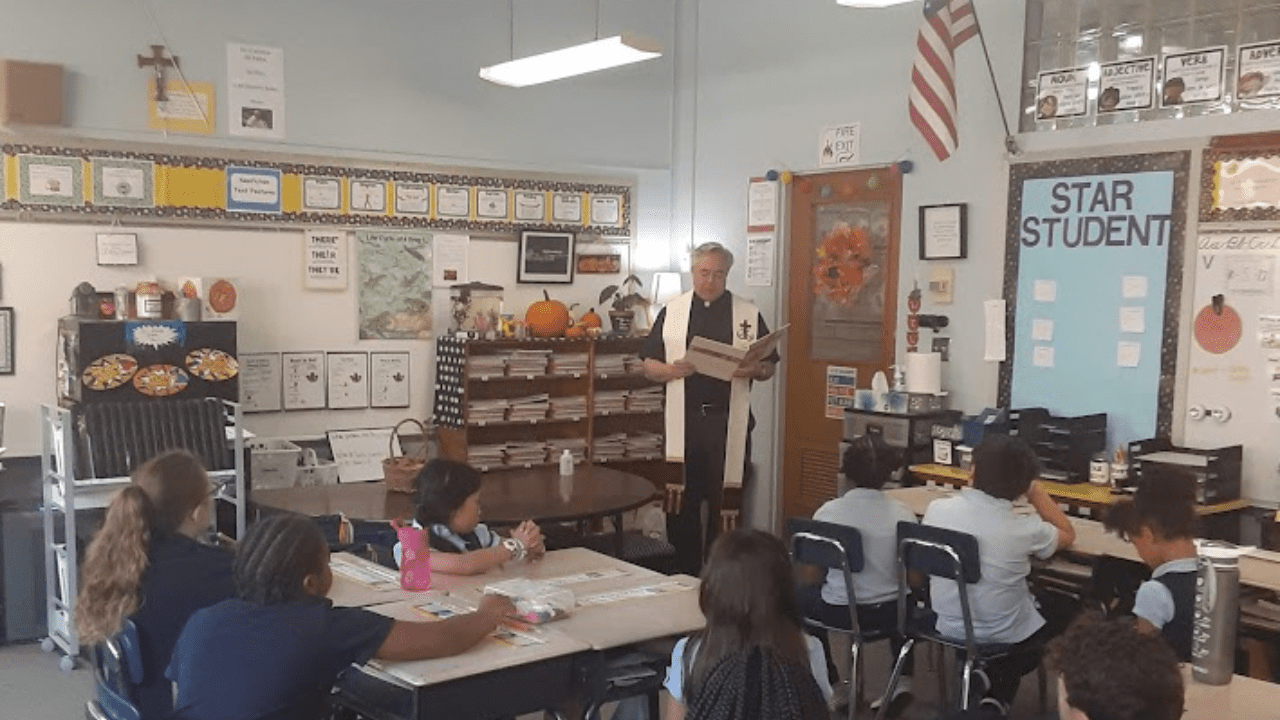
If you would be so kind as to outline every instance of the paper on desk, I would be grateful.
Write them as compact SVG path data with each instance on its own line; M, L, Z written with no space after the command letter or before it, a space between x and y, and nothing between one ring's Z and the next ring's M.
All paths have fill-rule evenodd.
M734 373L740 368L756 363L774 351L790 325L785 325L757 340L746 348L739 348L699 336L693 338L683 359L691 363L698 373L726 381L732 380Z
M578 606L584 606L597 605L638 598L656 596L674 592L693 589L693 586L679 581L668 581L652 585L623 590L604 592L577 598Z
M330 568L332 572L359 583L378 589L385 589L399 586L399 577L391 570L380 566L356 564L339 558L331 558L330 563Z

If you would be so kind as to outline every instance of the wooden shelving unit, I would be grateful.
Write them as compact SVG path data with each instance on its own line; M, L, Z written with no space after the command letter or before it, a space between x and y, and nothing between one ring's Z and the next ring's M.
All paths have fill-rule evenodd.
M637 356L644 339L468 340L444 337L437 339L437 378L435 406L441 455L472 464L483 472L500 472L514 466L472 462L469 450L474 446L513 442L533 442L559 439L580 438L585 442L587 462L604 463L592 449L595 439L616 433L663 433L663 414L661 410L598 412L597 393L651 388L656 385L634 369L630 372L599 372L597 360L605 355ZM585 397L585 410L580 416L526 420L474 420L468 411L473 401L508 399L545 393L552 398ZM520 350L549 351L549 358L583 352L588 358L586 372L518 375L490 373L479 375L468 371L469 363L476 357L508 354ZM660 447L650 454L608 460L608 465L649 478L661 487L673 476ZM517 467L556 463L556 458L547 457L542 463L525 463Z

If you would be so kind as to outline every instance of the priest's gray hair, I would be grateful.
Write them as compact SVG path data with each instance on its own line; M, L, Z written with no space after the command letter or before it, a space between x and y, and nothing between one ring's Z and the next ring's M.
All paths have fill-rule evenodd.
M717 254L723 259L726 265L726 270L732 267L734 260L734 256L730 250L718 242L704 242L691 250L691 267L695 266L705 257L712 254Z

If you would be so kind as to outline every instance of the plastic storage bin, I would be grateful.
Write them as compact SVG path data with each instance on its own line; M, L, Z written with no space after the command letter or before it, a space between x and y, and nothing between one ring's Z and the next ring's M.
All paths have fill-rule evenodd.
M245 444L251 451L251 474L253 487L257 489L283 488L296 486L298 479L298 473L303 449L289 440L265 438L248 440Z

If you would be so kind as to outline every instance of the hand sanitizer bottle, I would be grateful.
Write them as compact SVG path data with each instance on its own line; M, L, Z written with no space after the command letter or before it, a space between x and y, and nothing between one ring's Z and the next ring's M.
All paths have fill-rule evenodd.
M559 460L559 471L561 476L572 476L574 471L574 460L571 453L568 449L564 449Z

